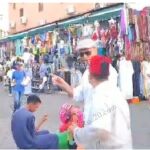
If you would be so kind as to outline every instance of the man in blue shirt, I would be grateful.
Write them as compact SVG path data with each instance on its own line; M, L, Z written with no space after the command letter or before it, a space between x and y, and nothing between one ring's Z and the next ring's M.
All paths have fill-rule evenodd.
M50 133L47 130L39 131L40 126L47 120L47 116L46 115L42 118L37 127L35 127L35 117L33 114L39 107L41 103L41 101L39 97L35 95L30 95L27 99L27 105L24 107L19 109L13 114L11 124L11 128L13 136L14 139L18 148L23 149L57 149L59 144L58 140L58 136L55 134Z
M24 92L24 85L22 83L25 78L25 72L23 70L23 64L21 63L17 63L16 66L16 71L13 72L12 79L14 83L15 81L15 86L13 87L14 97L14 111L15 113L16 109L19 109L21 105L21 97L23 96Z

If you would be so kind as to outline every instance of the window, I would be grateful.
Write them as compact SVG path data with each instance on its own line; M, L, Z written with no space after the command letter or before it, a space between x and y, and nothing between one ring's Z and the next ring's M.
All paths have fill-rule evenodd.
M38 6L38 10L39 12L43 11L43 3L39 3Z
M22 7L20 10L20 16L21 18L24 14L24 11Z
M13 9L16 9L16 3L13 3Z

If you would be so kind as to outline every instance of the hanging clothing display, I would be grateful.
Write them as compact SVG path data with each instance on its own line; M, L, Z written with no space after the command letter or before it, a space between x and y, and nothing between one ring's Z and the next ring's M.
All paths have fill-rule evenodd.
M119 86L123 94L126 99L130 99L133 98L133 87L132 76L134 72L133 68L132 63L131 61L125 59L125 57L123 57L120 59L119 66Z

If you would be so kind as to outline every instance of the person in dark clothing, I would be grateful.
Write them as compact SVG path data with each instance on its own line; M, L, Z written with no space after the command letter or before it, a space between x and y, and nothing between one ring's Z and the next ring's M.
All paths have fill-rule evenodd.
M35 95L29 95L27 99L27 105L24 107L19 109L13 114L11 122L11 129L13 136L14 139L18 148L23 149L57 149L59 145L58 137L56 134L50 133L46 130L41 131L39 130L41 126L47 119L47 115L43 116L43 117L36 128L35 125L35 117L33 114L34 111L35 113L41 104L41 101L39 97Z

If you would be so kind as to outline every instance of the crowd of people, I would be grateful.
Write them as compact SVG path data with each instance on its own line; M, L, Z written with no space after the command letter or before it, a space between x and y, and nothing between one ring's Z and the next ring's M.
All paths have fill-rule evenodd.
M113 77L115 77L115 69L111 66L112 60L105 56L100 56L96 54L97 49L94 41L90 39L83 39L79 41L76 49L78 50L80 57L85 63L86 69L83 74L81 81L79 85L75 87L72 86L61 77L55 74L51 74L53 84L68 93L68 95L72 97L73 100L82 102L84 106L83 113L78 107L66 104L62 108L60 112L60 119L62 123L60 127L59 132L53 133L48 131L44 131L40 130L40 126L46 121L47 117L45 115L37 126L35 124L35 118L33 114L40 107L41 101L39 97L33 94L29 94L27 98L27 104L24 108L19 108L20 106L19 100L21 96L27 81L22 82L25 75L21 64L17 64L17 70L13 73L12 77L18 84L14 90L18 90L16 96L16 100L14 104L14 108L15 110L12 117L11 127L13 136L15 141L18 148L29 149L76 149L80 148L87 149L103 149L107 148L112 149L117 149L132 148L132 138L131 133L130 118L129 107L127 102L125 98L117 86L117 79ZM120 128L120 123L122 124Z

